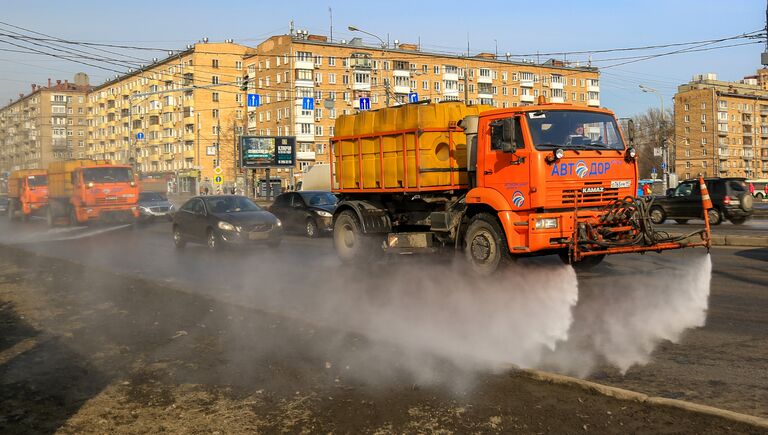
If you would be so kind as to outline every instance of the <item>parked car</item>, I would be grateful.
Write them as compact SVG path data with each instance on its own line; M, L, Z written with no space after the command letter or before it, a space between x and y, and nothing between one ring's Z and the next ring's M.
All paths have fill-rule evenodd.
M174 210L174 206L163 193L157 192L140 192L137 204L140 212L139 222L149 222L159 218L171 220Z
M269 210L283 222L286 230L301 232L311 239L333 230L333 214L337 206L338 198L329 191L301 191L299 192L289 192L278 195Z
M0 212L5 213L7 212L8 208L9 198L5 195L0 195Z
M272 247L278 247L282 240L283 233L281 221L271 213L265 210L245 196L228 195L202 196L192 198L182 205L173 217L173 238L176 248L183 248L187 242L205 243L212 251L227 245L246 245L264 243Z
M712 225L718 225L725 219L729 220L734 224L743 224L753 213L753 198L749 191L744 178L706 178L705 182L714 208L709 210L709 220ZM699 180L686 180L678 185L676 189L668 189L666 196L656 197L649 212L651 220L654 224L661 224L667 219L672 219L681 224L685 224L691 219L703 219L703 210Z

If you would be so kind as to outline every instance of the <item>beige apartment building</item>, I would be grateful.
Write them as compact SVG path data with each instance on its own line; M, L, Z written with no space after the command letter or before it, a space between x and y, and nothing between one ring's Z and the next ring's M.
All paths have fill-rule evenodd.
M731 176L755 179L768 178L768 70L762 68L757 74L736 82L719 81L714 73L694 76L692 82L679 86L675 98L675 133L676 139L675 168L679 178L686 179L699 175L724 177Z
M410 94L416 93L419 100L444 101L467 101L471 104L487 104L501 108L532 104L542 95L552 102L591 106L600 106L599 74L596 68L567 66L554 60L539 64L497 60L493 54L484 53L471 57L424 52L415 44L397 43L389 48L364 45L361 39L329 41L326 37L299 31L292 35L274 36L258 45L254 54L245 57L248 79L247 94L258 94L262 105L248 108L247 131L249 135L297 136L297 169L302 170L318 162L328 162L328 141L334 134L334 124L336 116L352 113L360 109L361 100L371 106L362 108L373 110L408 102ZM290 186L289 169L284 169L278 175ZM304 98L313 98L314 108L310 111L303 104Z
M54 83L49 79L47 86L32 84L30 94L20 94L18 98L0 109L0 173L21 169L29 169L46 168L49 163L54 160L76 157L84 152L87 126L86 111L86 94L89 88L88 75L79 72L74 78L74 82L58 80Z
M143 177L165 179L173 191L181 193L196 193L207 188L212 192L229 189L240 175L235 162L235 139L243 132L245 116L244 96L241 87L244 72L243 59L250 49L229 40L222 43L201 42L188 46L186 50L127 74L117 77L94 88L87 98L88 126L86 155L91 158L135 164ZM219 184L214 183L214 169L221 166L223 182Z

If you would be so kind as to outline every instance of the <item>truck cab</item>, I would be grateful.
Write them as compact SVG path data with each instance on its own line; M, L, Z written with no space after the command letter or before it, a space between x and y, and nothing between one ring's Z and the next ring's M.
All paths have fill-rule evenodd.
M9 199L8 212L9 218L14 219L18 216L23 220L27 220L32 215L42 212L48 204L48 182L46 170L21 170L23 171L14 172L9 179Z
M91 220L106 220L129 221L139 217L137 205L139 190L131 166L109 165L76 168L71 174L73 189L71 201L73 213L72 217L78 224Z

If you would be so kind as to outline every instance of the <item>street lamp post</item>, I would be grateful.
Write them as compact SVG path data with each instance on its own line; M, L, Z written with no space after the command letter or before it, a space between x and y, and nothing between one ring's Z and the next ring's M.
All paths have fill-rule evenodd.
M662 184L664 193L668 188L669 181L668 154L668 148L665 127L665 121L664 100L662 95L655 89L640 84L639 87L643 92L656 94L660 98L661 114L661 125L662 169Z
M352 32L359 32L373 37L379 40L381 49L385 52L388 48L388 44L382 38L375 34L360 29L355 26L349 24L348 30ZM385 102L387 108L390 104L390 83L388 78L383 78L385 94Z

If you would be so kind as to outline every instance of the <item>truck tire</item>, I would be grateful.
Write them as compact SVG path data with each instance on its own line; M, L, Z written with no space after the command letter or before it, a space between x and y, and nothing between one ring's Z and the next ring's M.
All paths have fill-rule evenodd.
M80 223L77 217L76 209L74 207L70 207L69 214L69 218L70 226L79 226Z
M718 209L714 208L713 209L709 209L707 212L709 217L709 221L710 225L719 225L722 221L722 214Z
M481 213L474 216L471 220L465 234L465 256L474 271L481 275L489 275L494 273L498 268L506 263L510 260L510 256L506 239L502 230L497 220L493 215L486 213Z
M56 222L57 218L54 213L53 208L50 204L46 209L46 218L48 226L52 228L56 226Z
M356 214L350 210L346 210L341 212L335 221L333 234L334 244L337 254L342 261L346 263L364 263L373 260L381 253L381 249L376 242L378 238L367 236L362 232L361 226Z

